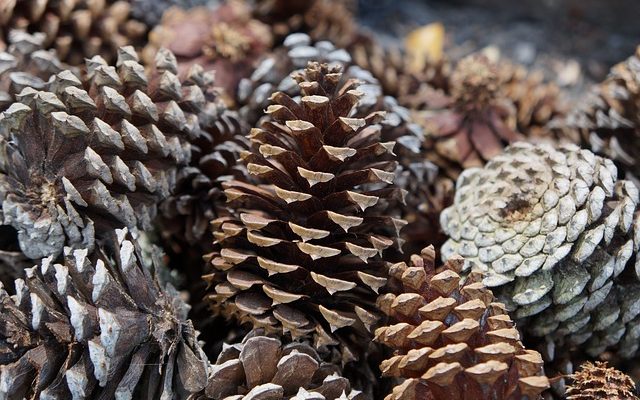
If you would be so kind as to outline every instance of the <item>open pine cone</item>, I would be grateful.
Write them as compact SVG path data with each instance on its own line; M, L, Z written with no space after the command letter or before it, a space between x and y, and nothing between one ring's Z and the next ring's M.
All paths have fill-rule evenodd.
M596 400L600 399L621 400L639 400L634 394L635 385L632 379L628 376L602 362L591 363L587 362L581 366L580 370L571 376L571 382L567 390L567 400Z
M383 375L405 378L386 399L392 400L447 399L537 399L543 391L549 387L549 381L542 373L543 362L540 353L524 349L518 333L503 304L496 302L491 291L482 284L480 274L473 273L463 282L459 274L465 261L459 257L453 257L442 267L435 269L435 249L429 246L419 255L412 255L410 265L399 263L390 268L390 292L378 298L378 305L391 319L390 325L376 329L376 339L394 350L394 355L381 364Z
M592 88L590 93L561 124L561 129L578 131L581 142L595 153L612 159L620 166L627 179L633 179L636 183L640 177L640 164L638 160L640 156L640 47L637 47L636 53L623 62L614 66L605 81Z
M200 121L207 121L207 103L204 93L211 78L195 65L184 78L177 78L176 58L168 51L159 52L151 72L146 75L131 46L120 50L116 67L110 66L99 56L87 61L86 73L79 77L68 71L59 72L43 91L27 87L17 97L19 102L13 103L0 117L0 147L6 156L0 166L0 198L2 202L4 223L13 226L18 232L21 248L28 257L35 258L59 254L64 246L91 247L96 233L117 227L149 227L156 214L156 204L170 193L176 183L176 166L187 164L190 156L189 138L201 137Z
M613 162L571 145L557 147L517 143L505 149L505 153L492 159L483 169L468 169L459 177L454 203L441 214L442 227L450 238L441 249L444 260L458 253L467 259L466 269L475 265L487 274L484 281L508 307L522 329L536 336L545 336L552 342L574 346L594 357L608 348L616 349L621 357L634 357L640 345L640 269L636 256L640 243L640 220L638 210L638 189L631 181L617 180L617 171Z
M364 400L363 395L358 391L352 389L349 381L340 375L340 369L337 365L324 362L312 346L304 342L293 342L285 345L279 338L265 335L264 331L258 329L251 332L245 336L241 343L229 345L225 344L214 365L212 365L210 377L205 393L209 398L218 399L236 398L245 400L256 399L300 400L304 399L323 400Z
M41 32L45 35L44 44L45 48L55 48L60 59L73 65L81 64L85 58L100 55L109 61L114 60L119 47L139 44L145 37L147 29L144 23L130 18L131 5L129 1L115 0L89 1L53 1L12 0L3 2L0 17L0 42L9 43L8 36L12 28L32 32Z
M85 249L65 248L64 260L58 264L50 256L26 271L26 278L15 281L17 295L11 298L4 289L0 289L0 352L4 355L0 360L0 397L8 399L37 398L137 398L185 398L204 389L207 382L208 361L196 341L197 333L186 317L188 307L172 287L162 288L145 263L136 242L126 230L117 230L107 245L91 254Z
M407 223L386 213L389 208L403 199L404 192L392 184L397 163L389 160L395 143L380 141L379 120L384 117L377 113L361 118L349 118L361 95L353 81L339 86L342 75L339 68L329 68L326 64L310 63L304 73L296 76L303 96L297 101L283 93L275 93L266 112L271 118L249 134L255 150L242 156L248 170L261 184L231 181L224 184L227 199L235 211L231 216L213 221L217 249L210 257L215 272L205 277L213 289L209 297L214 309L272 332L290 333L294 337L313 335L316 347L354 343L354 336L368 338L368 330L379 320L374 297L386 281L384 254L400 248L399 231ZM355 357L343 346L346 361Z

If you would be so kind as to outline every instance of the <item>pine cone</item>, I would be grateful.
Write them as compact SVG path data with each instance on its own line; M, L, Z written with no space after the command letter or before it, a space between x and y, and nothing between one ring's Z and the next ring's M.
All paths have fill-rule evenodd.
M147 29L142 22L130 19L131 4L127 1L102 0L98 1L51 1L14 0L3 3L3 9L0 15L0 35L4 36L4 41L8 44L7 36L12 28L32 32L43 32L45 35L44 48L55 48L60 59L73 65L81 64L85 57L100 55L109 61L115 58L118 48L130 44L138 44L144 39Z
M353 81L340 86L341 70L311 62L304 73L296 76L303 96L297 101L283 93L275 93L267 112L271 118L249 134L255 150L242 156L248 171L260 181L258 185L237 181L224 183L226 197L235 211L232 216L212 221L218 250L212 254L213 273L205 277L213 289L209 297L214 309L274 332L290 332L294 338L312 334L317 347L332 344L350 345L369 336L368 330L378 319L375 298L378 289L385 283L383 254L389 254L400 247L399 232L406 222L387 215L387 210L404 197L403 191L392 185L397 162L385 161L393 151L394 142L381 142L378 123L383 116L377 113L364 118L348 118L361 95ZM354 358L353 350L342 345L346 361Z
M65 249L64 262L55 264L53 257L45 258L34 267L26 270L26 278L15 280L17 296L10 298L3 288L0 292L1 341L0 397L9 399L38 398L185 398L204 389L207 382L207 361L196 340L197 333L186 318L188 307L172 287L162 288L145 264L135 241L125 230L116 232L110 244L90 255L86 249Z
M5 111L16 99L16 95L21 92L24 88L29 87L39 90L44 89L46 83L51 76L64 70L65 66L59 61L54 51L45 51L42 46L44 39L44 33L29 34L21 31L12 31L9 37L10 44L7 50L0 53L0 111Z
M239 344L225 345L216 362L213 366L206 392L207 396L214 399L231 398L246 399L278 399L360 400L364 397L358 391L351 389L349 380L340 376L340 370L336 365L324 362L312 346L303 342L294 342L284 345L279 338L266 336L262 330L253 330Z
M159 52L152 72L146 76L131 47L120 50L117 67L109 66L99 56L87 61L87 73L79 78L67 70L57 74L44 91L25 88L18 97L20 101L11 105L0 117L0 129L5 132L0 141L0 147L6 156L0 168L0 197L2 201L4 224L11 225L18 231L21 249L29 258L37 258L59 254L64 246L91 247L95 233L122 226L148 228L156 214L156 203L167 197L175 184L177 166L189 162L190 148L187 139L201 136L198 118L206 120L207 107L204 93L209 77L195 66L184 80L177 78L175 57L168 51Z
M482 285L480 273L472 273L464 283L459 276L464 262L461 257L453 257L441 268L435 269L435 249L431 246L411 258L411 264L399 263L390 267L390 284L391 292L380 296L377 304L391 319L392 324L376 329L376 339L394 350L394 355L381 364L383 375L406 378L385 399L389 400L432 399L537 399L549 385L548 379L542 375L542 358L538 352L524 349L518 333L503 304L496 302L490 290Z
M633 179L636 183L640 177L640 165L637 161L640 157L640 104L639 99L640 91L640 47L638 47L635 54L612 68L606 80L593 88L589 94L562 123L565 130L578 132L583 145L595 153L612 159L620 166L627 179Z
M613 162L571 145L557 147L519 143L506 148L504 154L496 157L482 169L468 169L459 178L453 206L442 212L441 225L450 238L442 248L443 259L459 254L466 258L468 269L473 263L488 274L484 281L508 307L518 321L519 327L536 336L545 336L557 344L576 346L593 357L614 346L622 357L633 357L640 345L640 268L635 256L639 246L638 190L632 182L617 179L617 171Z
M632 379L628 376L602 362L591 363L587 362L581 366L581 370L571 376L572 382L569 386L567 392L567 400L595 400L599 399L622 400L639 400L634 394L635 385Z
M249 6L242 1L230 1L214 9L199 7L187 10L172 7L164 14L160 25L156 26L149 35L149 43L143 51L145 61L152 59L159 48L167 48L177 55L181 70L190 68L194 63L200 64L208 70L215 70L217 81L221 83L231 96L234 95L239 79L250 75L255 61L272 46L272 37L268 26L253 18Z

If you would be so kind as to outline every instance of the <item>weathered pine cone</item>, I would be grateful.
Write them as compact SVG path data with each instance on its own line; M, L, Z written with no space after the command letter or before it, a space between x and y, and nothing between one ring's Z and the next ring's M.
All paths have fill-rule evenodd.
M118 48L123 46L139 44L145 37L147 30L145 24L130 18L131 5L129 1L113 0L91 1L78 0L60 1L46 0L42 1L20 0L3 1L3 9L0 17L0 42L9 43L7 37L11 29L18 29L30 32L41 32L45 34L44 48L55 48L60 59L73 65L81 64L85 58L100 55L109 61L115 58Z
M484 282L512 312L521 329L536 336L545 336L553 343L579 347L593 357L612 347L623 357L634 357L640 345L640 267L635 256L640 245L640 220L638 212L638 189L631 181L617 180L617 171L613 162L571 145L557 147L517 143L505 149L505 153L494 158L482 169L468 169L458 179L454 205L441 213L441 224L449 239L441 249L444 260L458 253L467 259L466 269L475 265L487 274Z
M394 350L394 355L380 364L383 375L405 378L386 399L391 400L446 399L537 399L543 391L549 387L549 381L542 373L543 360L539 353L524 349L518 333L503 304L496 302L491 291L482 284L480 274L472 272L463 283L460 274L464 261L459 257L452 257L443 267L435 268L435 251L432 246L422 250L421 254L412 256L410 265L399 263L389 267L391 293L380 295L378 305L391 319L390 325L376 329L376 339Z
M563 129L577 131L583 144L589 148L595 153L612 159L620 166L627 179L633 179L636 183L640 177L640 164L638 160L640 153L640 47L637 47L636 53L623 62L616 65L612 68L606 80L594 87L589 94L567 117L561 124Z
M581 366L580 370L571 376L571 382L566 392L567 400L597 400L601 399L622 400L639 400L634 394L635 385L632 379L628 376L602 362L591 363L587 362Z
M24 88L29 87L39 90L44 89L46 83L51 76L64 70L65 66L59 61L53 50L43 50L44 35L42 33L30 34L20 31L12 31L9 37L9 47L4 51L0 53L0 111L3 111L16 101L16 97Z
M30 259L59 254L64 246L91 247L96 233L121 226L148 228L156 214L156 204L170 193L176 183L176 166L187 164L190 156L189 139L201 136L199 120L206 120L207 104L203 93L210 78L195 66L185 78L177 78L175 57L168 51L159 52L151 73L146 75L131 46L120 49L117 67L107 65L100 56L87 61L87 72L79 77L68 71L61 71L42 91L27 87L17 96L19 100L0 115L0 148L5 156L0 167L0 199L2 203L4 223L17 229L22 250Z
M200 64L208 70L215 70L217 80L227 91L233 97L239 79L250 75L254 64L272 45L272 35L268 26L253 18L249 6L243 1L233 0L222 4L215 8L197 7L187 10L176 8L169 9L163 16L161 23L149 33L149 42L142 53L145 60L151 60L159 48L168 48L177 56L181 70L190 68L194 63Z
M289 400L360 400L365 399L360 392L352 389L349 381L340 375L340 370L337 365L324 362L311 345L304 342L292 342L284 345L280 339L266 335L261 329L249 332L240 343L231 345L225 344L214 365L212 365L210 377L205 393L211 399L231 399L256 400L260 399Z
M387 160L394 147L394 142L381 142L378 122L384 117L377 112L365 118L348 118L361 95L353 81L340 86L340 68L329 68L326 64L310 63L304 73L296 76L302 92L301 100L296 101L283 93L275 93L266 112L271 118L249 134L255 150L242 156L248 170L261 184L231 181L224 184L227 199L235 211L231 216L213 221L217 249L210 257L215 272L205 277L213 291L208 297L215 310L274 332L289 333L294 337L313 336L316 346L341 345L346 362L355 357L349 346L358 337L369 338L369 329L379 320L374 297L386 281L384 255L400 248L399 231L407 223L386 213L389 208L403 199L404 192L392 184L397 163Z
M136 242L126 230L117 230L111 243L91 254L85 249L65 248L64 260L59 264L49 256L27 271L25 279L16 280L16 296L10 297L2 287L0 294L0 387L0 397L6 399L39 398L117 398L122 399L185 398L204 389L207 382L208 361L196 341L197 333L186 318L188 307L172 287L162 288L143 260Z

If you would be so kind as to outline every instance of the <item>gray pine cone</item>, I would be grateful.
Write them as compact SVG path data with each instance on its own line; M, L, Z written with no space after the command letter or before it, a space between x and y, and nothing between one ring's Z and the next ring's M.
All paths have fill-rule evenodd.
M43 50L45 35L41 33L31 34L16 30L9 33L9 46L6 51L0 52L0 111L3 111L16 101L16 94L20 93L24 88L29 87L39 90L44 89L46 83L51 76L64 70L65 66L61 64L53 50Z
M2 287L0 293L0 397L8 400L28 398L51 399L159 399L183 399L204 389L207 381L208 361L196 341L197 334L187 316L188 307L172 287L161 288L155 275L143 261L140 249L128 230L116 230L108 244L91 254L85 249L65 248L64 260L57 264L52 257L45 258L35 266L26 270L26 278L15 281L17 295L10 297ZM154 262L152 267L159 268L158 262Z
M458 179L454 205L444 211L441 216L442 227L450 238L442 248L442 257L447 260L456 253L468 258L467 269L474 265L486 273L484 281L513 312L519 327L536 336L546 336L557 344L579 345L591 355L596 355L611 347L616 347L621 356L633 357L640 345L640 266L635 255L640 245L640 219L638 215L638 189L631 181L617 180L617 169L612 162L570 144L556 149L549 146L518 143L506 148L504 154L494 157L484 168L467 169Z
M231 345L225 344L212 369L206 391L208 397L214 399L239 400L258 400L262 399L277 400L364 400L362 393L351 388L350 381L340 375L340 370L336 364L324 362L311 345L303 342L282 343L280 339L266 335L259 329L248 333L241 343Z
M202 6L212 2L212 0L131 0L131 13L133 17L146 23L150 27L152 27L159 24L165 11L172 7L178 7L184 9L189 9L198 6Z
M186 77L178 79L176 59L171 52L164 50L159 52L151 72L146 74L132 47L120 48L117 66L110 66L99 56L87 61L86 72L80 77L67 70L58 73L42 91L27 87L17 95L18 101L0 115L0 194L4 223L17 229L22 252L34 259L60 253L64 246L92 247L95 233L124 226L148 228L156 214L156 204L169 195L175 185L177 166L186 164L190 157L189 139L199 137L202 129L198 121L210 121L205 93L212 78L197 66L192 67Z

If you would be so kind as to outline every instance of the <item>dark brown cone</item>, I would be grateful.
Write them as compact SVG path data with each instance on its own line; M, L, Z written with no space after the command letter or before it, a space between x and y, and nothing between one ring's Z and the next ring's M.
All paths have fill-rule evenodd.
M595 153L611 159L618 164L626 179L632 179L637 183L640 176L640 121L640 46L633 55L626 60L612 67L606 80L592 88L589 94L567 117L564 121L559 121L559 128L570 137L581 141L583 146L588 148Z
M202 65L208 70L215 70L216 80L233 96L239 80L243 77L249 76L257 59L272 46L272 37L268 26L252 18L250 9L246 3L239 1L230 1L215 8L197 7L186 11L175 7L168 10L163 16L161 23L149 33L149 43L143 51L145 60L152 59L158 49L164 47L169 49L177 56L181 70L187 69L195 63Z
M279 338L266 335L262 330L254 330L247 334L241 343L224 346L214 365L212 365L210 378L205 393L209 398L218 399L236 397L247 400L254 399L272 399L276 400L297 399L339 400L364 400L363 395L358 391L352 389L349 381L340 375L341 371L337 365L324 362L311 345L304 342L292 342L285 345Z
M0 42L9 43L8 36L12 28L32 32L41 32L45 34L44 44L45 48L55 48L60 59L72 65L79 65L87 58L100 55L109 61L115 59L118 48L123 46L141 44L148 30L144 23L130 18L131 2L118 0L84 1L75 0L61 1L46 0L42 1L22 0L3 1L3 9L0 15Z
M304 73L296 76L303 96L298 102L283 93L275 93L266 112L271 118L249 134L255 150L242 156L248 170L261 184L232 181L223 184L230 207L236 211L231 216L213 221L217 250L210 256L214 272L205 277L213 289L209 297L214 310L275 332L290 332L293 337L313 336L316 347L344 344L343 353L346 362L357 357L350 344L371 336L368 332L378 318L374 302L378 289L386 282L384 255L400 249L399 231L406 223L387 214L389 207L403 200L404 192L392 184L397 162L385 161L391 154L394 142L380 142L380 127L376 124L383 116L377 113L364 118L348 118L361 95L352 81L338 87L342 75L339 68L329 69L327 65L310 63Z
M44 35L42 33L30 34L20 31L12 31L9 37L9 47L4 51L0 53L0 111L3 111L16 101L16 95L26 87L31 87L38 90L44 89L46 83L51 76L62 71L68 67L62 64L53 50L43 50Z
M160 264L146 265L136 242L126 230L116 231L107 245L91 254L85 249L66 248L61 264L54 263L53 257L46 258L26 271L26 278L16 280L16 296L10 297L4 290L0 290L0 378L0 397L8 399L37 398L137 398L185 398L204 389L207 382L208 363L196 340L197 333L186 316L188 308L173 287L162 288L149 268L159 269Z
M481 275L473 272L463 283L459 274L465 261L461 258L452 258L440 268L435 269L435 251L432 246L424 249L421 254L412 256L410 265L399 263L390 267L389 293L380 296L377 303L379 308L391 318L391 325L376 329L376 340L389 346L396 353L381 364L383 375L405 378L404 382L396 387L386 399L390 400L447 399L536 399L549 385L548 379L542 375L542 358L539 353L524 348L514 324L509 317L503 304L495 302L492 292L481 284Z
M64 246L91 247L96 236L109 229L123 226L148 228L156 214L156 204L168 196L176 183L176 167L188 163L190 155L189 139L201 136L199 121L207 120L207 101L205 94L210 77L195 66L184 78L178 78L175 57L166 50L159 53L151 73L146 75L131 47L121 49L116 67L110 66L100 57L87 60L87 71L79 78L69 71L60 72L43 91L26 88L18 95L19 102L12 104L0 117L0 125L6 134L0 141L0 147L6 156L0 168L0 197L2 201L4 224L11 225L17 230L22 251L31 259L60 254Z
M601 399L616 400L637 400L638 398L634 393L635 389L635 385L632 379L628 376L602 362L591 363L587 362L581 366L580 370L571 376L571 381L566 392L567 400L597 400Z

